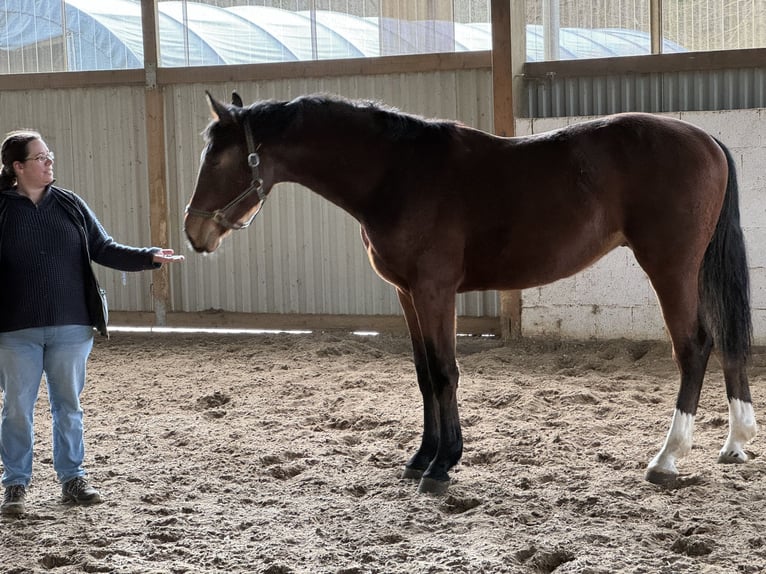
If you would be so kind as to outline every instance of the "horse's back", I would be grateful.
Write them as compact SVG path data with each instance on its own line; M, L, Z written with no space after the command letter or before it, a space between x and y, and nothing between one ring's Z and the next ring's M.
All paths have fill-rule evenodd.
M468 243L466 262L468 272L461 290L470 290L483 283L502 282L497 288L523 288L550 282L582 270L619 245L629 245L639 256L647 258L673 250L681 257L700 258L715 226L726 186L727 168L725 157L715 140L699 128L677 119L640 113L626 113L593 120L535 136L487 140L484 156L474 172L477 186L475 206L465 206L470 215L466 232ZM492 272L492 265L504 266L513 272ZM481 255L482 251L494 254L491 258Z
M710 161L715 157L720 161L725 159L714 139L702 129L687 122L675 118L644 113L633 112L613 115L576 124L540 134L515 139L517 150L528 148L529 153L552 157L558 156L557 160L563 165L575 163L580 167L591 163L592 168L629 170L642 169L649 163L657 167L673 165L684 170L676 162L680 161L691 164L698 164Z

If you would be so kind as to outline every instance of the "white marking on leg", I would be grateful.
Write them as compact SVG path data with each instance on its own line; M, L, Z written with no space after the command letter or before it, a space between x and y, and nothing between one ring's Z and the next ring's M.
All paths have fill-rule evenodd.
M694 426L694 416L675 409L670 429L663 447L649 464L647 470L647 474L677 476L678 472L675 464L676 460L688 454L691 449Z
M748 456L744 450L745 444L754 438L757 432L757 427L753 408L751 403L736 399L729 400L729 434L725 443L719 454L719 462L724 463L743 463L748 460Z

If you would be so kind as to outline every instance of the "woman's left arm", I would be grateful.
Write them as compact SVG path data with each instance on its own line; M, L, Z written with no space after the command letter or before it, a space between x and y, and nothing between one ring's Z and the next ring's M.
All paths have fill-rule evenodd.
M96 216L87 204L80 199L79 203L84 217L91 260L101 265L123 271L138 271L158 268L164 263L184 261L184 255L175 255L174 250L156 247L135 247L117 243L106 231Z

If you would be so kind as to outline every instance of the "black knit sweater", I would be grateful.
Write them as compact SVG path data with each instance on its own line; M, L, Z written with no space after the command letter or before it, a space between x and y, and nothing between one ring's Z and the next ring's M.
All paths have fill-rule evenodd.
M136 271L160 267L151 260L158 248L136 248L116 243L105 231L96 217L83 200L71 192L50 185L41 202L37 205L13 189L0 191L0 333L27 328L63 325L94 325L98 322L88 304L89 287L92 275L90 260L105 266L124 271Z

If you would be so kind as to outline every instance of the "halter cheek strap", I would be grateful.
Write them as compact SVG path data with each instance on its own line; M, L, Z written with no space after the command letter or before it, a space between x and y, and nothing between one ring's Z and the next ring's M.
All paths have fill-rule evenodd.
M239 230L248 227L253 221L261 209L267 196L263 186L263 180L260 176L259 172L260 158L257 152L260 148L260 144L256 147L250 126L246 122L245 133L248 150L247 162L251 170L251 182L249 187L225 206L214 211L206 211L186 206L186 213L212 220L226 229ZM250 218L243 223L229 221L228 213L252 194L256 194L259 200L259 206Z

